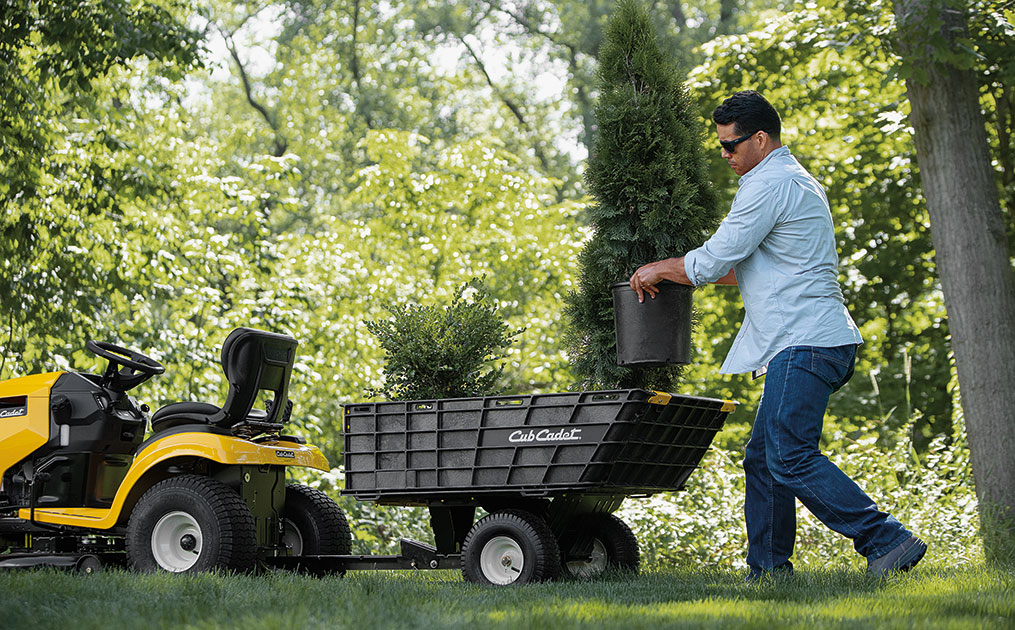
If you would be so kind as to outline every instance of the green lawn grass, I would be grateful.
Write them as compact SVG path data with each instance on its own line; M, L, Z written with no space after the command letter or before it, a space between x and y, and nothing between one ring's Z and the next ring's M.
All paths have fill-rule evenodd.
M949 570L920 567L912 573L877 582L860 573L799 571L794 578L749 587L735 571L681 570L610 576L591 582L559 582L511 588L487 588L461 582L458 572L357 572L345 577L314 578L284 573L254 575L144 576L116 569L89 576L48 570L0 572L0 629L77 630L123 628L241 628L245 630L300 628L429 628L736 628L1015 628L1015 571L978 567Z

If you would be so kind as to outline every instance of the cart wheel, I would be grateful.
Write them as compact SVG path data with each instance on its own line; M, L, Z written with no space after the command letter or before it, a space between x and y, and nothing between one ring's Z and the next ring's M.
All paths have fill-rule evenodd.
M319 490L300 484L290 484L286 486L283 544L289 547L289 556L314 555L347 555L351 553L351 532L344 512L331 498Z
M246 571L254 566L256 552L256 535L252 514L243 499L228 486L216 480L196 475L182 475L159 482L143 495L131 514L127 527L126 544L127 557L133 567L142 572L164 571L195 573L217 568Z
M640 563L640 554L637 540L627 524L615 515L600 513L582 519L582 531L592 537L591 555L586 559L577 559L569 560L565 558L562 564L563 573L568 577L582 579L592 578L609 570L620 570L637 571Z
M462 546L462 571L466 580L482 584L495 585L523 584L554 579L560 572L559 550L555 539L548 525L544 520L529 512L521 510L506 510L491 514L478 521L469 531Z

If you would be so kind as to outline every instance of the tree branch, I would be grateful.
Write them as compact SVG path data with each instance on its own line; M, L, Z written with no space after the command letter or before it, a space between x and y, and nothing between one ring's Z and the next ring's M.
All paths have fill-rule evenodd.
M237 67L243 87L246 99L253 109L258 112L272 130L274 137L274 148L272 153L276 157L280 157L286 153L288 142L281 133L275 117L266 107L255 99L251 81L239 54L233 38L236 31L227 32L216 24L217 29L224 40L231 56ZM248 15L240 22L241 27L253 15Z
M525 15L504 7L499 7L499 11L512 19L528 32L542 37L552 44L566 50L568 67L572 77L578 77L580 73L578 62L578 53L584 53L594 57L598 54L596 50L584 50L551 32L546 31L535 25ZM596 121L593 111L594 107L584 83L577 80L572 84L576 91L577 100L580 107L583 127L582 141L591 153L597 127Z
M488 73L483 62L463 36L458 38L465 47L476 64L488 84L526 130L530 130L519 107L499 89Z
M495 84L487 71L484 63L463 36L455 36L465 47L476 64L488 84L504 104L512 113L527 136L532 138L532 130L525 118L519 106ZM533 140L533 150L546 174L552 171L549 159L537 141ZM560 186L554 185L558 198L562 199L563 191Z

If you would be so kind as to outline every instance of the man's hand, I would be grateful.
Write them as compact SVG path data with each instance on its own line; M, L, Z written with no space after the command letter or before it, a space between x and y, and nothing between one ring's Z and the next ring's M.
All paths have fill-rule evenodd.
M630 286L637 294L640 302L644 302L644 294L648 293L653 300L659 291L657 284L663 280L670 280L682 284L691 284L686 275L684 268L683 257L678 258L669 258L644 265L634 272L629 281Z

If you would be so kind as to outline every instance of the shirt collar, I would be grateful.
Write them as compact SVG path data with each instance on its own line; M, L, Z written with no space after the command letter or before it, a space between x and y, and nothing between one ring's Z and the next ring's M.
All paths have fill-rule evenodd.
M763 160L747 173L740 177L739 184L742 185L751 177L760 172L775 156L790 155L789 147L784 145L770 152Z

